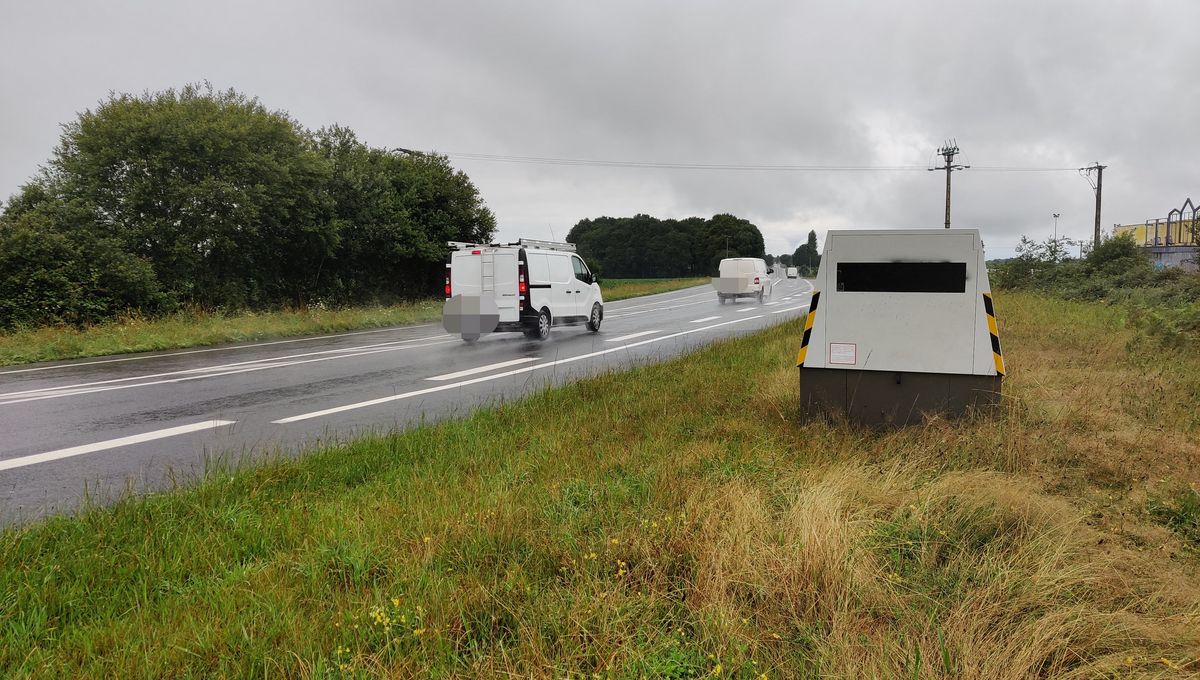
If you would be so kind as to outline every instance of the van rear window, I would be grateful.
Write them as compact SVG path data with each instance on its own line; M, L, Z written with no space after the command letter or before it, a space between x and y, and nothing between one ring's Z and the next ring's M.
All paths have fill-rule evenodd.
M837 290L848 292L910 292L933 293L964 293L966 289L966 262L845 262L837 264L836 281Z

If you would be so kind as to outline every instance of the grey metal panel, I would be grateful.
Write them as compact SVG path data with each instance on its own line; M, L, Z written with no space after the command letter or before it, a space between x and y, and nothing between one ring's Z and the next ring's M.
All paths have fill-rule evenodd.
M801 368L800 373L800 398L801 412L806 419L816 417L845 418L851 423L873 427L900 426L919 423L928 413L949 417L960 417L972 412L993 410L1000 402L1001 377L997 376L811 368Z

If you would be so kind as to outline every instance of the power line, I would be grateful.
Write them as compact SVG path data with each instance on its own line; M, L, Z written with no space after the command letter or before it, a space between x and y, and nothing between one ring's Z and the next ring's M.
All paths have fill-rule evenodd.
M521 164L563 166L718 171L813 172L911 172L928 170L928 166L918 165L848 165L828 164L794 165L672 162L668 161L644 161L547 157L459 152L440 152L446 156L454 159ZM1077 167L980 166L981 170L987 172L1042 172L1075 171Z
M910 165L884 166L880 165L782 165L715 163L700 163L590 159L555 158L457 152L443 152L446 156L457 159L513 163L577 166L664 169L708 170L766 171L909 171L924 170L924 166Z

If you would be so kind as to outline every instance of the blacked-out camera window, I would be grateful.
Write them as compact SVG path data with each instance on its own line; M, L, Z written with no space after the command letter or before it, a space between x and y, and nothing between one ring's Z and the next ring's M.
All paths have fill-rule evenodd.
M960 262L859 262L855 263L838 263L837 268L837 290L848 292L912 292L935 293L963 293L966 289L966 263Z

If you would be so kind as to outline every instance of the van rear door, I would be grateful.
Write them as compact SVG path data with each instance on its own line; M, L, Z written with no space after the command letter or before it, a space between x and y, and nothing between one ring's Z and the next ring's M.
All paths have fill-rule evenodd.
M517 321L519 316L518 271L518 259L516 250L493 249L457 250L451 256L451 295L486 297L493 300L500 315L500 322Z
M485 292L489 284L502 322L514 322L519 320L518 259L518 252L514 250L500 250L493 253L491 258L484 256L481 279Z

